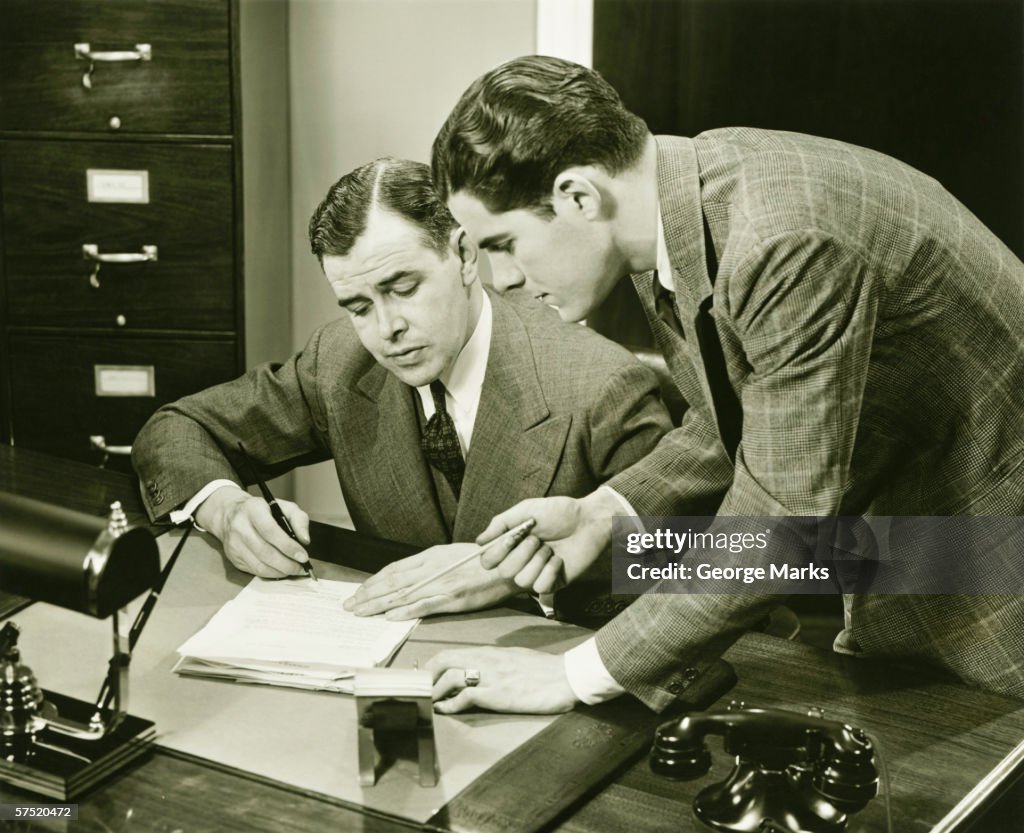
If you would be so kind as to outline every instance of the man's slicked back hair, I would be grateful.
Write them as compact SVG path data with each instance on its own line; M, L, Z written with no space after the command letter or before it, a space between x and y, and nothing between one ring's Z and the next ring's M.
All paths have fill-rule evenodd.
M410 221L423 232L424 243L443 255L446 251L451 230L458 225L434 189L429 167L423 163L389 157L383 157L363 165L340 178L329 190L326 196L314 212L309 223L309 239L312 252L322 264L324 256L346 256L366 228L371 209L375 207L388 210Z
M432 171L437 191L445 201L455 192L466 191L495 213L525 207L545 216L551 214L550 199L555 177L569 166L594 164L614 175L633 166L642 154L649 131L643 120L625 109L617 92L595 71L566 60L542 56L525 56L506 62L477 79L461 97L433 143Z

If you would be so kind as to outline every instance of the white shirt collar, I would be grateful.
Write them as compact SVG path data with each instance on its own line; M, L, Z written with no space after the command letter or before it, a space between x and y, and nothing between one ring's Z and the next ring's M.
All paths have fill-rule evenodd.
M493 326L492 304L484 291L479 317L473 332L455 361L446 379L443 374L441 380L446 389L446 404L453 419L464 456L468 451L479 405L489 356ZM428 384L416 388L423 406L425 416L428 420L434 414L435 408Z
M672 267L670 261L665 238L661 213L659 204L657 219L657 257L656 266L659 283L668 290L674 292L675 290Z

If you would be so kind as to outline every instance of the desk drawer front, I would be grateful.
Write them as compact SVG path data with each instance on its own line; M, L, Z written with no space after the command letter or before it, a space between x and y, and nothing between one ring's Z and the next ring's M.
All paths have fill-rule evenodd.
M232 219L232 151L224 146L94 142L7 142L0 146L3 184L4 248L9 324L64 326L233 330L235 324ZM99 263L85 254L84 246L94 247L95 256L128 255L142 262ZM147 247L154 247L155 260L142 260ZM98 202L89 200L90 178L94 198L117 200Z
M229 13L226 0L5 0L0 5L0 130L23 130L214 134L231 134ZM86 43L91 57L76 57L76 43L81 53ZM93 69L85 86L82 78L91 65Z
M193 339L171 340L84 336L60 336L13 334L10 338L13 430L15 445L97 464L102 455L91 447L90 436L103 436L108 445L130 445L145 421L161 405L236 376L234 342ZM152 396L140 382L146 377L152 378ZM98 386L107 395L97 395Z

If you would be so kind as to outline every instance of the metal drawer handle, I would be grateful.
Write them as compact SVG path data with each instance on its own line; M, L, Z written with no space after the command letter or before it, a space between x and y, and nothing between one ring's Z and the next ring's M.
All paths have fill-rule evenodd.
M121 264L146 262L158 260L158 247L154 245L143 245L141 253L114 253L100 254L97 244L82 244L82 251L83 259L93 261L95 265L89 278L89 284L95 288L100 288L98 275L102 263Z
M91 447L108 455L126 456L130 456L132 452L132 446L128 445L119 446L106 444L105 435L90 435L89 439Z
M91 52L89 43L75 43L74 48L76 60L89 60L89 66L82 77L82 84L87 90L92 88L91 75L95 67L95 62L119 62L152 61L152 49L150 44L135 44L134 50Z

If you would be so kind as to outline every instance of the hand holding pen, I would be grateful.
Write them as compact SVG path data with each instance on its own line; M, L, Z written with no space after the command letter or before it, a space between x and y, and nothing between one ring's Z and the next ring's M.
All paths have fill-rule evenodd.
M280 502L273 497L246 452L245 446L240 441L238 446L243 462L248 469L251 480L257 485L269 509L274 525L284 532L291 540L302 544ZM293 552L290 548L278 546L276 549L296 561L310 579L316 582L316 576L305 552L301 550ZM256 538L264 539L266 544L272 546L272 534L268 532L264 533L259 528L258 517L253 524L253 532ZM248 564L241 569L247 569L257 575L266 575L264 571L249 569ZM288 575L288 571L276 568L274 572ZM239 567L238 561L232 558L232 563ZM226 550L227 542L224 542Z

